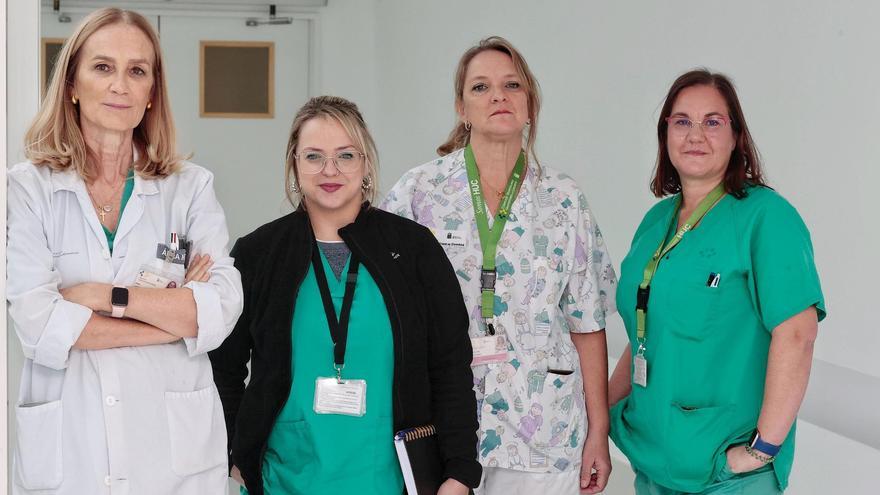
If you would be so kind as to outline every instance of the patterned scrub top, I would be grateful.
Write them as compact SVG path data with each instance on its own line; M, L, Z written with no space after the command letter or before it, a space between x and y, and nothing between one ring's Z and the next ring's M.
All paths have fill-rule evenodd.
M548 168L530 165L505 227L496 254L497 277L494 309L497 331L507 336L508 361L479 366L473 369L480 416L479 459L483 465L540 473L553 473L575 469L580 463L586 428L582 379L578 356L568 333L586 333L604 329L606 316L615 312L616 276L603 239L583 193L569 176ZM485 336L485 326L480 315L480 276L482 253L469 190L463 149L406 172L380 206L386 210L414 220L433 230L456 271L470 317L470 337ZM547 370L564 370L557 374Z

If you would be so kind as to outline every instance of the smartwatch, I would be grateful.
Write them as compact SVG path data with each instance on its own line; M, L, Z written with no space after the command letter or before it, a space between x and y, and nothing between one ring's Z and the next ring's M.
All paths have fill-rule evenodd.
M755 430L750 438L748 444L751 449L770 457L775 457L778 453L781 447L780 445L775 445L767 442L762 439L758 430L756 428Z
M115 318L122 318L124 314L129 301L129 290L124 287L113 287L111 295L111 305L112 309L111 316Z

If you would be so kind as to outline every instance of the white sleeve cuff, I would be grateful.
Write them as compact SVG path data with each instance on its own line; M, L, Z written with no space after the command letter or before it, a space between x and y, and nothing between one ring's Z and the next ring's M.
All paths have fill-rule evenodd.
M227 328L225 321L221 298L217 287L209 283L191 281L183 286L192 290L197 312L197 336L183 339L191 357L208 352L220 346L231 331L231 327Z
M60 370L67 367L70 350L77 340L91 317L93 311L87 307L58 298L43 332L39 339L33 347L23 344L23 349L25 356L32 359L37 364L54 369Z

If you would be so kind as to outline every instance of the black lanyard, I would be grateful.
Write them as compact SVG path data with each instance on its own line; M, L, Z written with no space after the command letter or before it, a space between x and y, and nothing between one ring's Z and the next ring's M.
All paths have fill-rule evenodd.
M343 302L338 321L318 247L314 242L312 252L312 263L323 303L329 329L334 345L334 367L337 372L337 378L341 377L341 372L344 367L344 363L348 332L349 320L357 278L359 262L352 252L347 275Z

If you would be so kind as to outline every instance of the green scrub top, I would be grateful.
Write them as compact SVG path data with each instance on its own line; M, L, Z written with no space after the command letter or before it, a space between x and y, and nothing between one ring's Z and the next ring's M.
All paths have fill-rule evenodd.
M361 417L315 413L313 407L316 377L335 377L333 365L333 345L312 265L297 294L292 325L292 385L289 397L271 432L263 460L262 473L266 495L330 493L358 493L363 495L403 493L403 481L393 442L392 389L394 366L394 351L391 325L383 297L373 278L361 263L351 313L343 378L367 380L366 414ZM338 318L345 289L344 276L341 282L335 277L322 251L321 257ZM343 274L347 273L347 262Z
M815 265L809 232L796 210L776 192L766 187L749 187L745 199L725 195L661 262L651 284L646 327L647 388L633 384L631 394L611 409L611 437L636 469L661 485L685 492L700 492L717 479L726 462L725 451L731 445L745 442L756 427L762 401L771 334L780 323L813 305L817 308L819 321L825 317L824 302ZM636 339L636 295L646 264L662 240L674 235L675 225L669 230L670 220L675 213L675 196L658 203L645 216L634 237L630 251L622 264L617 300L634 356L639 344ZM794 425L773 465L780 489L785 490L793 459ZM714 274L719 275L717 287L709 286Z
M134 174L133 169L129 169L126 179L120 203L118 220L117 221L117 229L122 217L122 214L132 194L134 183ZM102 225L102 228L107 239L109 252L113 252L116 230L111 232L108 228Z

